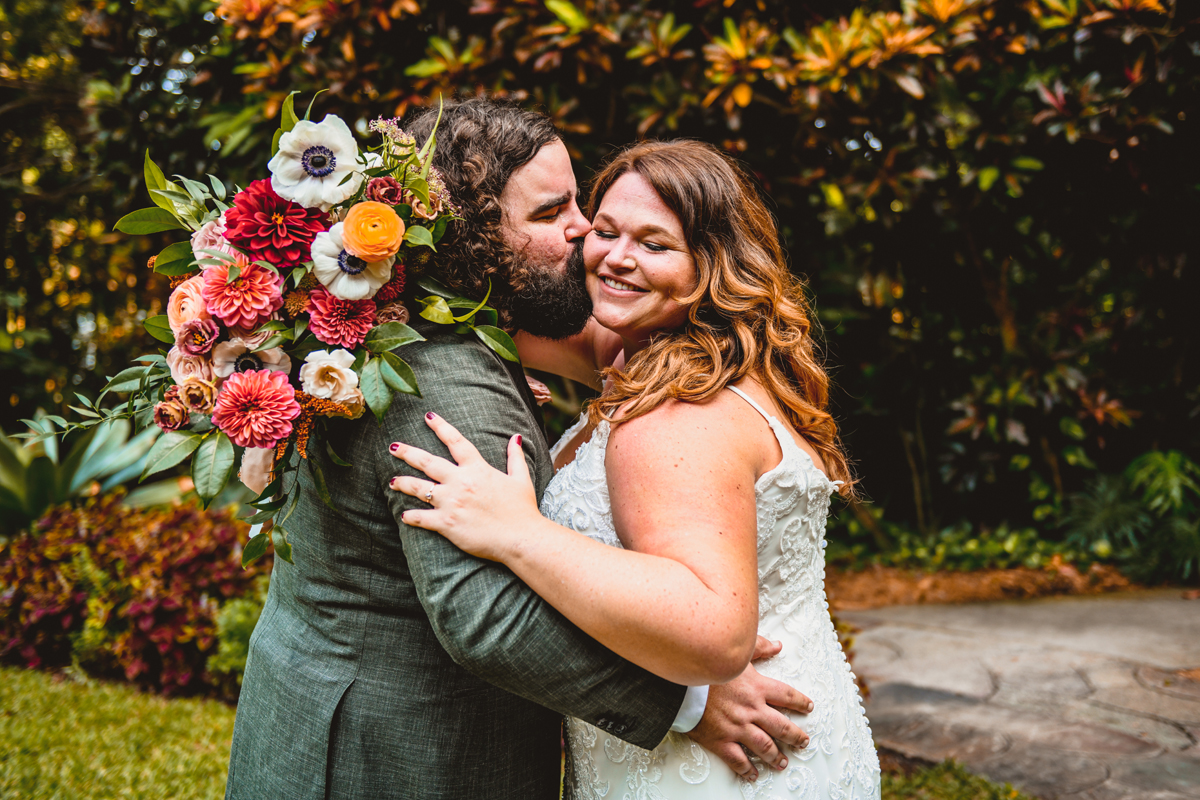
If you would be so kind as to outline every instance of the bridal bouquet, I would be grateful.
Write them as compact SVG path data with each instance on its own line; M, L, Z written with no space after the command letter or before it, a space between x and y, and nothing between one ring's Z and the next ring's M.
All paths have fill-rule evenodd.
M431 162L435 135L420 150L394 120L378 119L368 126L383 141L363 152L345 121L331 114L318 123L296 117L291 95L283 105L267 176L231 193L219 179L169 181L147 154L143 172L155 206L123 216L115 228L128 234L150 234L175 229L192 230L190 238L170 245L150 261L154 271L172 278L166 314L145 319L146 331L170 348L134 359L137 363L113 377L98 400L74 408L84 419L60 425L64 431L88 427L119 417L133 417L141 427L155 423L163 432L150 452L142 478L189 460L196 493L207 505L235 474L257 494L251 524L273 520L269 533L257 533L242 550L245 565L264 555L270 542L280 557L292 561L285 524L300 495L294 472L314 447L323 447L333 463L347 467L323 432L324 419L358 417L368 408L381 420L396 392L419 394L416 375L393 350L424 338L408 325L410 310L401 299L407 296L421 317L479 338L506 359L516 360L516 349L487 304L456 296L420 271L458 211ZM334 506L317 461L307 462L324 502ZM129 393L128 402L114 411L99 408L107 393ZM405 292L406 282L425 290L427 297Z

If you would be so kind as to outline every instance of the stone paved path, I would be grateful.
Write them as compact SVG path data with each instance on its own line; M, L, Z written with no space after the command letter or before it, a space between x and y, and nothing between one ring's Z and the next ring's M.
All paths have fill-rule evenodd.
M1200 600L1182 600L1179 590L1157 590L1099 596L945 606L910 606L837 613L863 630L856 638L855 668L871 685L867 711L876 742L906 755L936 761L952 757L993 780L1009 782L1030 794L1048 800L1200 800L1200 684L1176 673L1200 667Z

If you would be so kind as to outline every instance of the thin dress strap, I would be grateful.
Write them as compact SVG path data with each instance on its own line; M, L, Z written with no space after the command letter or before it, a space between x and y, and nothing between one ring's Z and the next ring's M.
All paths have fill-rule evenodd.
M776 419L754 400L743 391L731 384L726 387L741 397L747 402L765 418L770 426L774 429L773 423Z

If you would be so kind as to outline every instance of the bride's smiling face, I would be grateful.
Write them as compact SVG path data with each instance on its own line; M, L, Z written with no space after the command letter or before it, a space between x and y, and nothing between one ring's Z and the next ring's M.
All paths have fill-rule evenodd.
M593 302L593 315L601 325L619 334L626 343L626 357L645 344L655 332L677 328L685 322L689 308L677 301L694 291L697 281L697 272L679 219L644 178L636 172L627 172L614 182L604 195L593 221L593 230L585 237L583 254L587 273L587 287Z

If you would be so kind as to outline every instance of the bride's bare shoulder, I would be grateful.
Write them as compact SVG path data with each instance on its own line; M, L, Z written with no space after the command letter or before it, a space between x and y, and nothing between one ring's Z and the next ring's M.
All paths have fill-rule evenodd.
M668 400L648 413L613 425L608 444L608 458L658 459L682 456L705 461L715 459L757 460L761 451L760 432L762 417L732 392L721 391L701 403Z

